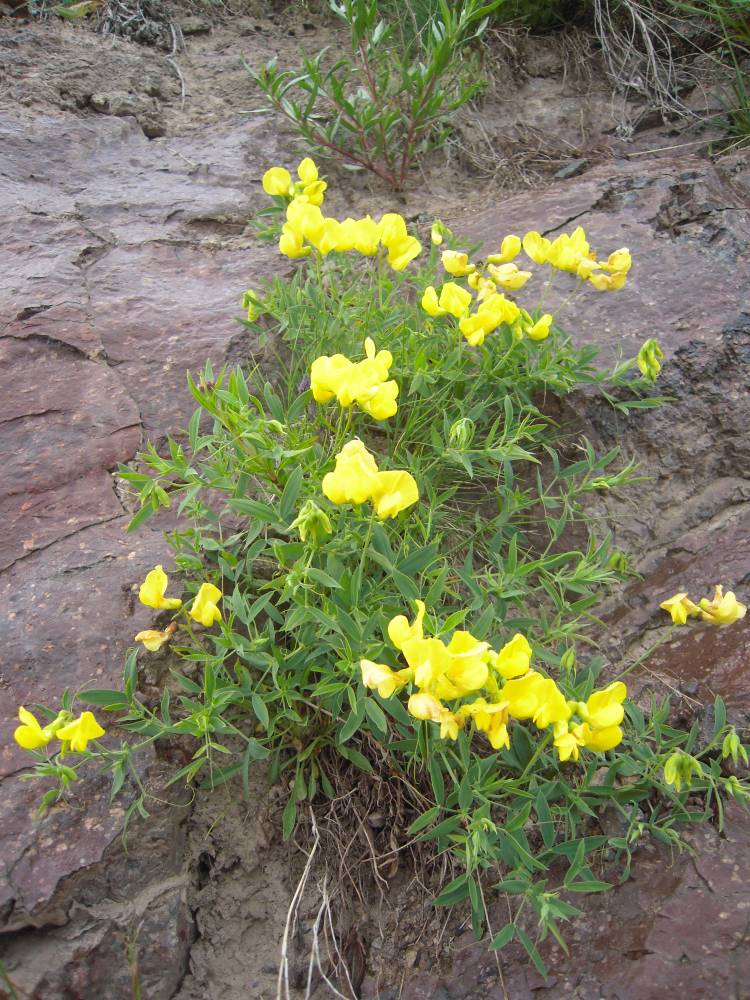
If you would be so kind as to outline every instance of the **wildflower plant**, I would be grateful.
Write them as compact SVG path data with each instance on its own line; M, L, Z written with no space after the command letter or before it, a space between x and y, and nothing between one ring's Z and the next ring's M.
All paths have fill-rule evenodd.
M299 803L335 799L341 770L373 771L413 792L404 844L416 839L452 856L459 874L439 892L437 905L469 904L477 936L488 930L487 893L513 896L510 921L490 937L497 949L516 937L541 969L537 942L579 912L566 894L607 890L602 858L616 878L626 878L637 842L648 834L676 846L680 824L722 815L722 797L747 798L747 783L731 771L747 753L718 698L713 736L702 743L697 722L687 733L671 725L668 700L640 707L629 699L623 676L604 674L588 633L596 604L628 566L586 504L592 493L624 487L636 474L615 448L602 456L582 437L575 444L545 411L544 399L595 386L621 411L660 404L651 393L662 351L650 340L645 354L599 371L594 347L577 345L556 316L537 305L552 277L570 283L569 308L591 295L623 293L632 261L625 247L598 255L581 228L550 241L536 233L504 234L487 258L474 259L441 222L422 241L397 214L338 220L324 212L325 183L308 157L296 173L273 167L262 180L279 219L280 272L242 300L243 323L275 339L281 368L271 381L257 366L187 376L197 407L183 437L162 454L149 445L138 467L119 470L140 500L132 530L163 507L176 506L180 526L168 535L179 584L157 565L141 583L139 602L159 614L128 653L122 691L91 689L63 694L60 710L45 709L42 722L23 708L15 740L36 759L36 776L57 779L42 805L62 796L83 766L109 768L116 793L129 775L139 782L134 755L153 741L190 737L194 755L171 779L212 787L234 780L249 795L249 768L259 760L291 790L281 821L286 837L294 831ZM692 604L682 591L662 604L674 621L729 627L746 612L733 593ZM139 691L139 664L169 651L172 676L156 702ZM602 807L616 810L623 829L615 836L597 823ZM107 735L88 709L74 720L75 702L112 715ZM145 813L149 799L141 786L132 808ZM528 932L530 914L538 926L537 941Z

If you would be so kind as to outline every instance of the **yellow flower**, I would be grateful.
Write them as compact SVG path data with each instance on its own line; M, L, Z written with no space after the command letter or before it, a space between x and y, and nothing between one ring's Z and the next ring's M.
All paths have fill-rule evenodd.
M336 249L343 251L355 250L365 256L372 256L377 253L380 241L380 231L377 223L369 215L357 221L348 217L341 225L339 237L339 243Z
M321 224L308 238L322 255L326 256L331 252L338 249L341 240L342 226L336 219L329 217L324 217Z
M387 262L394 271L403 271L408 265L421 251L422 247L420 242L414 236L408 236L405 240L388 246L388 251Z
M408 703L408 711L413 717L421 720L439 722L441 727L441 738L457 739L461 721L443 705L438 699L431 695L423 692L419 692L410 696Z
M404 270L409 263L421 252L422 246L415 237L408 235L406 224L402 216L396 213L386 213L381 218L378 224L381 242L388 250L387 262L396 271Z
M472 702L461 706L456 714L457 718L461 720L468 717L473 718L477 730L486 733L491 744L495 750L510 746L510 740L507 725L508 721L507 702L489 703L484 697L479 697Z
M325 227L326 219L318 206L296 199L287 206L286 215L287 225L297 234L316 246Z
M297 173L300 180L304 185L309 185L318 180L318 169L313 159L309 157L305 157L299 164L297 168Z
M611 275L595 272L590 275L588 280L593 287L599 291L616 291L623 287L626 282L627 273L621 272L617 272Z
M374 457L365 447L361 440L354 438L345 445L337 456L335 469L323 478L322 487L325 496L336 505L348 503L360 504L370 499L376 483L378 468Z
M404 657L411 668L415 671L414 682L422 692L432 692L440 698L454 698L458 696L458 690L447 677L447 672L450 665L450 657L443 642L436 638L424 638L416 636L403 641L402 650Z
M444 315L445 311L439 306L438 295L434 286L431 285L426 287L421 300L421 305L425 312L432 317L438 317Z
M525 675L529 671L532 654L532 650L526 638L520 633L516 633L509 642L504 645L500 651L491 658L492 665L500 674L506 680Z
M706 597L700 600L701 616L704 621L712 624L721 625L731 624L745 617L747 607L737 600L734 593L730 591L724 594L722 585L716 585L713 599L709 601Z
M79 717L58 730L56 735L61 741L70 743L70 749L74 752L82 752L86 750L89 741L103 736L105 731L97 722L92 712L84 711Z
M522 244L524 252L533 261L538 264L543 264L547 262L549 252L551 245L549 240L543 237L536 231L529 231L523 238Z
M414 671L410 669L394 671L389 666L371 661L363 658L360 664L363 683L369 689L376 689L381 698L388 698L412 679Z
M221 589L210 583L203 583L195 597L189 614L196 621L205 627L210 627L214 622L223 620L221 613L216 603L222 596Z
M326 182L322 180L316 180L315 182L305 185L302 190L301 194L298 194L297 197L315 206L321 206L324 200L324 194L328 186Z
M285 196L290 194L293 189L291 177L290 173L284 168L280 167L274 167L265 172L262 179L262 184L264 192L270 196Z
M632 258L628 248L622 248L609 255L605 268L612 273L622 273L627 274L631 268L632 264Z
M484 276L479 272L475 271L466 279L469 286L477 291L477 297L480 302L490 295L497 292L497 287L495 282Z
M576 271L578 277L583 280L588 280L594 272L599 270L601 266L597 261L587 256L579 261Z
M547 252L547 262L557 269L573 273L577 273L580 262L590 257L590 248L583 229L579 225L571 235L561 233L550 245Z
M520 316L520 311L514 302L507 299L501 293L489 295L485 300L480 303L475 313L463 317L459 323L459 328L471 346L478 346L483 343L486 335L494 330L502 323L512 323Z
M446 250L442 252L441 258L444 269L454 277L460 277L468 275L475 271L475 265L470 263L466 253L450 250Z
M295 259L307 256L311 253L311 248L304 245L304 236L287 223L282 228L282 232L278 246L280 253L291 259Z
M383 519L396 517L400 512L411 506L419 500L419 490L416 481L409 472L402 470L377 472L371 495L372 500L378 517Z
M617 746L622 741L623 735L622 729L617 725L607 727L599 729L591 729L585 722L582 727L582 731L586 748L597 752L605 752Z
M501 265L497 265L489 264L488 271L492 280L506 290L513 291L518 290L524 286L532 276L532 272L521 270L513 263L506 263Z
M659 605L660 608L668 612L671 616L672 620L675 624L682 625L686 623L688 616L693 617L700 615L701 611L699 607L690 601L686 592L679 592L671 598L666 600Z
M585 745L585 728L583 724L570 725L567 721L555 722L553 727L554 743L560 760L564 762L571 759L575 761L579 759L580 748Z
M552 314L544 314L535 322L530 326L524 329L525 334L531 339L537 341L545 339L549 334L553 318Z
M143 642L145 648L150 651L158 651L174 634L177 627L175 623L170 623L165 630L145 630L140 632L134 637L136 641Z
M466 312L472 300L471 293L454 282L447 282L442 287L438 303L441 310L452 315L457 318L461 318Z
M487 259L488 263L498 265L506 263L513 260L520 252L522 247L522 240L516 235L508 235L502 241L499 253L489 255Z
M486 683L489 672L487 661L489 646L488 642L480 642L467 631L457 630L453 635L447 647L449 657L447 677L460 696L480 689Z
M431 241L433 245L438 246L442 245L445 236L452 236L451 230L447 227L439 220L435 220L431 228Z
M336 396L342 406L347 407L356 403L363 410L378 420L386 419L397 413L398 384L393 380L387 381L389 369L393 360L391 353L383 350L376 353L374 342L368 337L365 342L366 359L355 364L342 355L321 356L312 363L310 375L313 398L320 403L326 403Z
M410 625L407 618L403 615L398 615L391 619L388 626L388 636L393 645L400 651L407 640L416 638L423 639L423 622L426 610L425 602L416 599L417 614L414 622Z
M565 721L571 716L571 709L553 680L544 677L534 670L523 677L509 680L502 689L502 697L508 704L508 711L511 716L520 720L531 718L540 729L559 721Z
M164 597L168 584L168 578L161 565L157 565L153 570L148 573L139 591L139 599L144 605L157 609L172 609L179 608L183 602L179 599Z
M313 361L310 373L311 390L315 401L319 403L326 403L338 395L341 386L346 376L354 366L352 362L343 355L338 354L331 356L321 356Z
M52 740L60 729L70 717L70 713L62 710L53 721L42 727L33 714L21 706L18 711L18 717L22 725L17 727L14 732L14 740L22 748L28 750L34 750L46 745Z
M578 713L583 720L591 725L594 730L603 730L619 725L624 716L624 709L622 703L627 695L627 689L623 681L612 682L608 687L592 693L585 703L579 703L577 707Z

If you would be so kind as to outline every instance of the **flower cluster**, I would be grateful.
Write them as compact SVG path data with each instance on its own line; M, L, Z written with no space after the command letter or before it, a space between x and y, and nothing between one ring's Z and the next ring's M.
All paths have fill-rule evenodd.
M581 747L600 752L615 748L622 739L623 702L627 693L625 685L619 681L591 694L586 702L569 701L552 679L531 668L532 650L525 636L518 632L497 652L487 642L479 641L469 631L456 630L447 645L441 638L424 636L425 603L416 601L417 615L411 624L402 614L393 618L388 627L388 636L394 647L402 653L407 666L398 669L366 659L361 660L362 682L386 699L410 684L412 688L407 705L409 713L415 718L440 724L440 737L455 740L461 727L470 719L478 731L484 732L495 750L510 746L509 722L530 720L541 730L552 726L552 738L561 760L578 759Z
M43 727L32 713L20 706L18 714L21 725L15 729L14 738L17 744L25 750L36 750L46 746L54 739L61 741L63 753L68 749L74 752L84 752L89 741L103 736L105 731L97 722L92 712L86 710L76 719L69 711L60 711L55 719Z
M160 564L149 572L139 590L139 599L142 604L158 610L175 610L182 607L182 601L177 598L169 598L165 596L168 585L168 577ZM221 590L213 584L205 581L200 587L187 614L195 621L206 628L223 619L216 602L223 596ZM156 651L169 641L177 629L177 625L173 621L163 630L148 629L140 632L135 636L135 640L142 642L148 651Z
M738 601L731 590L724 594L722 585L716 585L713 599L702 598L698 605L691 601L686 592L679 592L660 604L661 608L669 613L674 623L678 625L684 625L689 617L701 618L705 622L716 625L724 625L731 624L745 617L747 606Z
M385 213L377 223L368 215L361 219L346 218L342 221L324 215L320 207L323 203L326 184L318 178L317 168L311 158L305 158L298 167L299 183L293 183L289 171L279 167L271 168L263 177L263 191L272 196L282 196L290 199L286 207L286 219L279 242L279 252L292 259L308 256L313 248L324 257L331 252L346 252L355 251L365 256L375 256L383 247L389 265L396 271L404 270L422 250L420 242L407 231L405 220L398 213Z
M336 456L336 468L322 479L323 494L335 505L372 503L379 518L384 519L395 516L418 501L419 493L417 483L411 474L404 470L380 471L374 457L359 438L354 438L346 444Z
M535 319L514 301L506 297L505 292L517 292L532 278L532 272L518 267L514 260L522 250L537 265L547 264L559 270L573 273L583 281L588 281L598 290L617 290L624 285L631 263L631 256L626 247L612 253L606 262L596 260L596 255L590 248L583 229L579 227L571 234L562 234L552 242L533 230L522 238L512 233L503 239L499 251L489 255L483 265L470 262L467 254L452 250L442 251L442 261L445 271L454 278L465 278L468 289L451 280L444 283L439 291L433 286L426 287L421 302L423 309L432 317L451 315L459 321L459 328L471 347L481 345L487 335L503 324L509 326L516 341L526 337L537 341L545 339L550 333L553 316L547 312ZM433 227L432 240L435 245L441 245L445 226Z
M397 413L398 384L388 378L389 370L393 362L392 354L386 350L376 351L374 341L368 337L365 341L365 359L355 364L342 354L318 357L311 366L310 379L313 398L319 403L326 403L335 397L342 407L350 407L356 403L358 407L377 420L385 420Z

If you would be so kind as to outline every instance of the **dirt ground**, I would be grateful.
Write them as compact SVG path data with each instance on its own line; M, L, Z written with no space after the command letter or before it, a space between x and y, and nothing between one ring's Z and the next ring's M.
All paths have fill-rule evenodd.
M344 854L306 822L291 845L279 838L280 793L257 776L249 805L228 788L158 813L140 847L123 852L116 834L121 815L94 812L102 843L76 867L62 868L21 906L21 874L43 836L11 843L14 902L5 909L0 951L20 997L185 1000L263 1000L288 995L424 1000L546 996L547 990L582 998L748 997L747 894L738 887L750 840L745 819L734 815L726 836L707 830L695 836L695 856L677 859L647 844L632 882L606 901L594 900L573 939L573 960L548 947L552 979L546 984L517 952L501 961L473 942L464 912L437 912L429 902L446 875L441 863L388 855L409 822L375 810L349 817ZM43 285L49 300L13 298L3 336L14 350L64 344L84 383L102 379L96 393L117 411L134 408L114 429L120 451L100 458L104 480L118 460L130 460L145 436L157 438L183 419L180 402L149 410L149 395L155 376L182 386L185 368L220 346L224 357L243 357L233 330L196 344L194 357L178 344L151 356L143 331L177 330L184 338L211 324L219 299L240 295L246 272L262 274L266 263L246 223L264 203L259 180L265 168L304 154L289 130L266 114L240 59L257 68L275 55L282 66L342 40L335 22L317 4L247 3L241 6L182 6L156 25L147 42L98 34L93 24L0 15L0 112L47 151L31 164L19 144L0 148L0 173L14 214L17 184L42 177L55 206L30 209L40 230L22 229L12 252L30 261L23 279ZM638 498L643 505L691 505L689 514L660 528L632 516L622 537L644 546L645 581L613 605L612 649L635 649L654 626L644 609L666 580L702 559L720 569L735 559L737 583L750 579L744 542L721 549L727 523L744 540L750 494L741 398L747 363L747 299L740 301L747 259L746 166L741 157L715 172L703 154L712 134L666 124L611 88L590 35L578 30L537 39L508 28L491 35L486 56L492 83L481 102L462 113L451 140L416 170L406 194L394 195L366 176L328 168L334 214L400 210L416 223L472 219L479 239L485 212L509 227L543 197L557 228L588 211L595 226L616 223L664 254L662 309L690 311L667 252L697 253L686 286L694 305L705 303L700 274L716 289L715 310L675 336L672 387L684 417L709 428L700 463L676 442L674 480L659 478L670 421L623 422L586 410L593 436L608 447L616 440L646 451L654 482ZM113 556L108 535L59 571L63 578L106 562L125 593L143 565L155 563L155 532L136 553ZM704 668L681 674L681 663L746 663L745 633L735 649L674 649L661 666L681 692L703 697ZM685 935L694 907L726 930L704 954L705 980L672 947L667 925ZM8 571L51 579L50 557L76 536L60 532L11 553ZM71 246L75 270L44 271L53 238ZM162 289L181 269L195 278L176 298L176 314ZM54 636L42 636L24 647L29 677ZM124 642L116 632L99 671L116 673ZM737 668L726 683L744 712L747 687ZM119 502L102 509L101 526L125 518ZM13 791L9 799L21 829L29 808ZM36 353L16 363L25 374L42 364ZM730 262L737 284L722 290L721 275ZM300 881L306 887L297 910L289 907ZM3 791L19 766L11 760L4 772ZM80 298L85 322L67 311ZM625 515L614 507L603 512L614 520ZM491 910L499 926L508 916ZM28 880L38 889L39 869Z

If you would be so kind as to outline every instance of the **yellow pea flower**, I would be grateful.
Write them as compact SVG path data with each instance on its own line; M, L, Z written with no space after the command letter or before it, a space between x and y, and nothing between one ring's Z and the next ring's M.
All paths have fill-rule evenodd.
M424 311L428 313L431 317L437 317L445 315L445 310L440 307L437 292L434 286L431 285L426 287L421 300L421 305Z
M476 271L467 277L467 282L469 286L477 291L477 300L482 301L490 295L497 292L497 287L494 281L484 276L480 272Z
M475 271L475 265L470 263L466 253L450 250L446 250L442 252L441 258L444 269L454 277L460 277L468 275Z
M458 719L472 718L478 730L487 734L490 744L497 750L511 745L507 725L508 721L507 702L490 703L483 697L478 697L472 702L461 706L456 714Z
M619 725L624 716L624 709L622 703L627 696L627 687L621 680L612 683L605 688L592 693L585 703L579 703L577 707L578 713L583 720L591 725L594 730L606 729Z
M497 265L489 264L488 271L492 280L506 290L513 291L518 290L524 286L532 276L532 272L521 270L513 263L506 263L501 265Z
M402 649L406 641L413 638L423 639L423 622L426 611L426 604L420 600L416 600L417 613L414 622L410 625L405 615L394 616L389 623L387 631L389 639L398 650Z
M596 260L589 257L587 257L580 260L576 269L576 275L583 280L588 280L594 272L598 271L601 266Z
M22 724L14 730L14 740L22 748L28 750L35 750L47 745L55 736L60 729L70 718L70 713L62 710L53 721L42 727L33 714L21 706L18 711L18 718Z
M502 687L502 698L508 702L508 711L511 716L520 720L531 718L540 729L559 721L565 721L571 716L571 709L564 697L552 679L544 677L537 672L532 671L523 677L510 680Z
M546 263L551 245L550 241L544 237L537 231L529 231L523 238L522 243L523 249L526 254L531 260L540 265Z
M403 641L402 652L409 666L415 671L414 682L420 690L428 693L433 692L440 698L454 698L458 696L457 688L447 679L447 672L450 665L450 657L443 642L437 638L412 637Z
M531 339L535 341L546 339L550 332L550 328L554 317L550 314L544 314L535 322L531 326L524 329L524 333Z
M483 343L486 335L494 330L502 323L513 323L520 315L520 311L517 305L499 293L490 295L480 303L475 313L463 317L459 322L459 328L471 346L478 346Z
M285 168L279 167L274 167L265 172L262 179L262 185L264 192L270 196L285 196L290 194L293 190L291 175Z
M145 648L149 651L158 651L163 645L169 641L176 631L176 624L172 623L164 630L144 630L135 635L134 639L143 643Z
M400 512L411 506L419 500L419 490L415 479L410 473L404 470L378 471L372 488L371 497L378 517L383 519L396 517Z
M305 185L300 193L296 197L309 203L315 206L321 206L324 200L324 194L328 186L326 182L322 180L315 180L317 181Z
M149 572L139 590L139 601L145 605L157 609L176 609L182 605L182 600L175 598L168 598L164 597L168 584L168 577L161 565L157 565L153 570Z
M381 240L384 246L388 247L393 244L397 244L402 242L409 237L405 221L401 215L397 213L385 213L379 221L378 226Z
M471 303L472 299L471 293L454 282L447 282L442 287L439 298L439 307L443 312L451 314L456 318L461 318L467 311Z
M205 627L210 627L214 622L223 620L221 613L216 603L222 596L221 590L213 584L206 582L201 585L189 612L190 616L196 621Z
M299 164L297 168L297 173L300 180L304 185L309 185L318 180L319 175L317 167L313 159L309 157L305 157Z
M491 657L490 663L500 674L506 680L525 675L529 671L532 654L532 649L524 635L520 633L516 633L509 642L504 645L498 653Z
M365 256L372 256L377 253L380 241L380 231L377 224L369 215L358 221L347 217L341 225L339 243L336 249L342 251L355 250Z
M448 679L461 696L480 689L487 681L489 670L487 661L488 643L479 641L467 631L457 630L453 635L447 647L449 659L446 673Z
M91 711L84 711L79 717L58 730L56 735L59 740L70 743L70 749L74 752L82 752L86 750L89 741L105 735L105 730L99 725Z
M610 275L598 272L591 274L588 280L593 287L599 291L617 291L625 285L627 276L625 272L617 272Z
M700 605L702 621L717 625L731 624L745 617L747 607L737 600L734 593L730 591L724 594L722 585L716 585L713 599L710 601L706 598L701 599Z
M389 698L413 678L414 671L410 669L395 671L387 665L378 663L362 658L360 665L363 683L368 689L376 689L381 698Z
M337 505L349 503L360 504L370 499L375 486L378 470L374 456L367 450L360 439L354 438L345 445L336 457L336 465L334 471L329 473L323 478L322 487L324 495L332 502Z
M287 224L294 232L314 245L316 245L323 231L326 221L320 208L309 203L296 199L287 206L286 215Z
M516 235L508 235L502 241L499 253L489 255L486 261L490 264L500 265L511 261L520 253L522 246L522 240Z
M686 783L689 788L692 784L692 777L694 773L700 778L703 773L700 763L690 755L678 750L667 759L664 768L664 779L666 783L673 785L678 792L681 790L682 784Z
M461 724L460 720L435 697L423 692L412 694L409 699L407 707L410 714L415 718L426 721L431 721L440 723L441 728L440 732L441 738L457 739L459 729Z
M340 222L333 218L329 217L324 217L320 226L316 228L315 232L307 237L310 241L323 256L327 256L329 253L338 249L341 238L341 233L342 227Z
M346 376L354 366L352 362L342 354L330 356L321 356L313 361L310 372L311 390L315 401L319 403L326 403L337 396Z
M617 725L611 726L599 729L591 729L588 725L584 723L582 729L585 747L596 752L605 752L619 745L623 738L623 730Z
M547 262L557 269L573 273L577 273L580 262L589 257L590 248L583 229L580 225L571 235L561 234L551 243L547 252Z
M695 617L701 615L701 609L690 600L686 592L679 592L671 598L666 600L658 606L669 613L674 623L680 625L684 625L689 617Z
M433 245L438 246L442 245L445 236L452 236L452 231L439 220L435 220L431 228L431 241Z
M553 724L554 745L557 750L559 759L564 762L571 759L575 761L579 760L580 748L586 745L585 735L585 726L581 724L569 725L568 721L560 721Z
M395 414L398 408L396 400L399 392L398 384L394 380L390 380L377 387L369 398L358 397L357 402L361 409L366 412L376 420L386 420Z
M278 246L279 252L290 259L296 259L308 256L311 252L311 248L304 245L304 238L301 233L288 224L282 226L282 232L280 237Z
M405 240L388 246L389 252L387 258L388 263L394 271L401 271L405 269L412 260L418 256L422 249L421 243L414 236L408 236Z
M632 258L628 248L624 247L610 254L605 266L607 270L613 273L623 273L627 274L631 268L632 264Z

